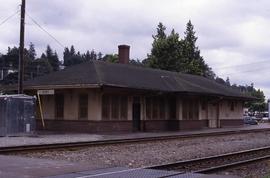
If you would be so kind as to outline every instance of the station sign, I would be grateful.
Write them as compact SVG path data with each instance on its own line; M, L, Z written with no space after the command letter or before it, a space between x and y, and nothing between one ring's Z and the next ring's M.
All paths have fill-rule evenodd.
M39 90L37 91L38 95L54 95L55 91L54 93L54 90Z

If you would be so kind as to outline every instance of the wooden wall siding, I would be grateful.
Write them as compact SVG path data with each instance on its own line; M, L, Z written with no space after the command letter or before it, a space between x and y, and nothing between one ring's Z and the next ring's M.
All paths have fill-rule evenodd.
M103 104L102 98L104 91L97 89L69 89L65 90L56 90L56 93L60 93L64 95L64 118L54 123L55 117L55 96L41 96L44 113L44 117L47 122L56 124L57 128L61 128L61 123L65 129L69 128L71 129L70 123L84 127L82 123L87 123L87 126L91 128L91 130L101 130L104 125L104 130L109 130L108 125L110 123L115 131L132 131L132 111L133 97L136 96L140 98L141 108L141 124L145 131L164 130L175 130L196 129L208 127L209 121L214 114L214 110L210 105L211 101L206 104L206 108L202 107L203 103L203 99L198 97L191 97L190 101L188 97L184 98L180 96L172 97L177 99L175 103L175 123L170 117L170 96L162 95L164 96L150 95L125 95L125 106L121 102L121 97L115 102L115 98L111 99L112 104L108 107L115 112L110 112L108 117L113 118L108 120L102 120L102 112ZM219 124L223 127L234 125L238 125L242 123L242 111L243 107L242 102L238 101L232 112L227 100L219 100ZM82 120L79 119L79 96L82 94L88 94L88 108L87 112L88 117ZM193 109L186 111L190 117L184 119L184 111L187 107ZM105 95L114 96L120 96L120 94L118 93L113 92ZM150 105L146 98L150 98ZM54 124L50 126L54 129ZM97 129L93 129L96 125ZM116 106L115 103L119 103ZM89 130L86 127L85 130Z

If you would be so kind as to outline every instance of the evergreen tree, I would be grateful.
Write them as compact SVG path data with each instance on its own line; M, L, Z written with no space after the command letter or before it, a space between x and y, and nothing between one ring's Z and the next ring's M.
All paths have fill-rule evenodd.
M160 21L157 28L157 34L154 36L152 37L155 39L166 39L166 35L167 36L165 32L166 30L166 28Z
M195 35L194 27L191 22L190 19L186 26L185 36L183 42L183 54L186 61L185 61L187 66L186 69L185 73L187 73L205 76L205 77L214 78L214 74L212 70L205 62L203 58L200 54L200 50L199 49L196 45L197 38Z
M4 58L6 67L11 67L15 69L18 69L19 57L19 48L15 47L12 48L8 47L8 51L6 55L4 55Z
M48 61L52 67L53 69L53 71L58 71L59 69L60 62L58 58L57 52L55 52L57 51L53 52L50 46L48 44L46 51L46 57L48 60Z
M231 86L229 77L227 77L226 80L226 84L227 86Z
M69 66L70 61L69 63L70 53L69 48L65 47L64 50L63 54L64 64L65 66Z
M219 77L216 77L215 80L217 83L224 85L226 85L226 81L223 81L225 80Z
M82 63L84 61L83 57L85 56L83 54L82 56L78 50L77 54L75 48L73 45L70 47L70 51L67 47L64 49L63 58L64 56L64 65L66 66L70 66Z
M157 28L157 34L153 36L154 42L153 40L152 46L151 53L145 61L142 62L151 67L153 68L157 68L165 70L175 71L178 72L182 71L184 66L183 66L182 45L182 40L179 38L179 34L172 30L170 35L168 37L165 32L166 27L161 23L160 22Z
M116 54L106 54L103 58L102 60L108 62L114 63L118 63L119 59L118 61L118 55Z
M102 59L103 55L100 51L97 55L97 59L100 60Z
M84 60L85 61L90 61L91 59L90 51L88 49L87 52L83 55L84 57L83 56Z
M74 56L76 53L75 49L73 45L71 45L70 52L70 56Z
M93 60L97 60L97 55L95 51L93 49L90 54L90 59Z
M31 41L29 46L28 53L28 57L30 61L31 61L35 60L36 56L36 53L34 45Z
M151 54L142 62L146 65L153 68L157 68L165 70L180 72L192 74L199 75L207 77L214 79L215 75L211 68L206 64L203 58L200 54L200 51L196 45L197 38L195 34L194 28L190 20L187 24L185 35L183 41L180 37L178 33L173 29L168 36L165 31L166 27L161 23L158 24L157 31L156 35L152 35L154 40L152 44Z

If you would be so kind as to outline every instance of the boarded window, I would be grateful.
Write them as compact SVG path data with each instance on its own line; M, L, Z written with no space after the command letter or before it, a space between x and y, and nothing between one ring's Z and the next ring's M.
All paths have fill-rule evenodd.
M120 110L119 97L117 96L112 96L111 99L111 105L112 111L111 109L112 115L111 113L112 119L118 119L119 117L119 108Z
M105 120L127 120L128 101L127 97L126 96L112 95L103 95L102 98L102 119Z
M183 100L183 107L182 116L184 120L197 120L199 117L199 105L197 100L191 99L187 99Z
M230 102L230 110L233 111L234 111L235 105L234 107L234 102Z
M88 117L88 95L86 94L80 94L79 97L79 119L87 119Z
M123 120L127 120L127 113L128 107L127 109L128 101L128 100L126 96L122 96L121 99L120 104L121 108L120 106L121 119Z
M146 100L146 117L149 121L150 120L166 119L166 113L165 115L166 110L165 99L161 97L147 97Z
M169 118L172 119L176 119L176 99L171 98L169 101Z
M109 120L110 116L110 97L107 95L103 95L102 98L102 119L107 120Z
M55 97L55 117L58 118L63 118L64 116L64 95L62 94L56 94Z
M152 105L151 98L146 98L146 115L147 119L151 119L152 117Z
M201 104L201 108L202 110L206 110L206 106L207 104L206 100L202 100Z
M183 100L182 105L182 116L184 120L187 120L188 118L188 104L187 100Z
M152 119L159 119L158 115L159 107L158 99L157 98L153 98L152 101L152 107L153 105L152 110Z
M165 119L166 118L165 115L165 100L162 98L161 97L159 104L159 114L160 114L159 118L161 119Z

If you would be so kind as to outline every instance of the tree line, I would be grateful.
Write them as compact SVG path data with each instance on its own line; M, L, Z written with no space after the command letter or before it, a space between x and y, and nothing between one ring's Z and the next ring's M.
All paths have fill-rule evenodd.
M59 58L57 52L48 45L43 53L38 58L37 56L34 44L30 43L28 48L24 48L24 80L32 79L38 76L41 76L52 72L61 70L62 68L85 62L92 60L98 60L103 57L102 53L98 53L93 50L89 51L88 49L85 53L76 52L76 51L73 45L69 48L67 46L64 50L63 57L64 58L63 63ZM0 70L4 76L3 80L0 81L1 84L14 84L18 82L19 48L17 47L8 47L7 54L0 54Z
M245 104L252 110L264 110L266 106L264 92L259 89L255 89L253 84L243 86L243 85L230 84L229 77L225 80L215 74L213 70L205 61L201 55L200 50L196 43L198 38L194 29L194 27L190 20L189 20L186 26L183 38L180 38L180 34L173 29L168 34L166 31L166 27L160 22L157 27L156 34L152 35L153 39L151 51L144 60L135 59L131 59L130 64L144 67L148 67L190 74L203 76L215 81L220 84L250 94L251 96L258 97L258 101ZM100 52L96 52L93 50L88 50L84 53L75 50L74 45L64 48L63 57L63 61L59 60L57 52L48 45L44 53L42 53L40 57L37 57L34 44L30 43L29 48L25 50L25 59L24 64L25 70L24 79L26 80L52 72L60 70L62 68L71 66L93 60L100 60L114 63L118 62L118 54L106 54L104 55ZM6 54L0 54L0 69L18 69L19 48L15 47L11 48L9 46ZM3 84L17 83L18 77L18 72L8 74L1 83Z

